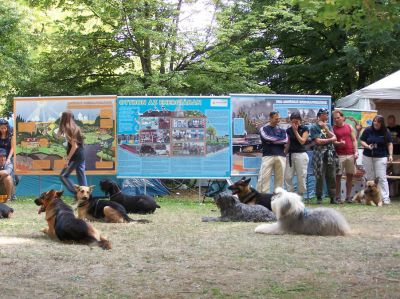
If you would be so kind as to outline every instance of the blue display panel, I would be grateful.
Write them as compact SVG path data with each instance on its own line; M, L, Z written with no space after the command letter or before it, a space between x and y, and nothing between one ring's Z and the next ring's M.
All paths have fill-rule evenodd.
M229 97L129 97L119 96L117 100L117 113L118 163L117 176L122 177L168 178L226 178L230 177L231 160L230 155L231 118Z

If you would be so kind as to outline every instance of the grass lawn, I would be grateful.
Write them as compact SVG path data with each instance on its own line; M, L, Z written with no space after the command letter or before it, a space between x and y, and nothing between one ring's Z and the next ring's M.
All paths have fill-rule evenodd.
M16 210L13 218L0 220L0 236L1 298L241 298L400 298L400 199L394 200L392 205L379 208L352 204L341 205L333 207L344 214L353 230L349 237L323 237L296 235L270 236L253 233L257 223L202 223L201 216L219 216L214 204L209 201L202 205L193 199L165 197L156 199L161 207L152 215L130 215L134 218L145 218L151 220L151 224L120 224L94 223L95 227L110 239L114 248L109 251L83 245L67 245L50 239L39 231L45 224L44 215L37 215L38 208L33 202L33 198L20 199L9 204Z

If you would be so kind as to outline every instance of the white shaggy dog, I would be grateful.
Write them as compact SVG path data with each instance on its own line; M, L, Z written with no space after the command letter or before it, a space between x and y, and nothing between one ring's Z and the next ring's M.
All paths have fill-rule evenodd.
M272 198L272 209L278 219L278 223L268 224L263 224L256 227L255 232L257 233L274 234L283 234L287 233L326 236L342 236L347 234L350 232L350 228L344 216L335 210L328 208L323 208L309 209L304 206L299 195L295 193L288 192L279 187L275 190L275 194Z

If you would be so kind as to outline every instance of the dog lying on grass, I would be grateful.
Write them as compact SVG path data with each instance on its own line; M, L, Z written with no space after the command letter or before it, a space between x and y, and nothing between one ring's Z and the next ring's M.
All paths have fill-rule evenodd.
M107 222L114 223L132 222L147 223L151 221L144 219L135 220L129 217L124 207L118 203L109 200L92 197L94 186L84 186L74 185L76 192L75 199L77 203L77 210L79 219L97 220L103 220Z
M271 199L273 194L267 193L260 193L255 189L250 186L251 177L247 179L244 175L242 178L227 188L232 192L233 195L237 195L240 201L245 204L253 204L261 205L271 210Z
M300 196L298 194L286 191L282 188L278 187L275 191L274 195L272 198L272 209L278 219L278 223L268 224L263 224L256 227L255 232L257 233L274 234L301 234L327 236L340 236L347 235L350 231L349 225L344 217L340 213L333 209L327 208L321 208L311 209L305 208Z
M374 181L368 181L367 180L365 189L360 191L356 193L352 200L353 202L360 203L364 203L368 205L382 206L382 198L380 189L378 185L380 179L376 177Z
M235 196L225 192L219 194L214 197L214 201L219 209L221 213L221 217L203 217L202 220L204 222L215 222L219 221L223 222L232 221L259 222L275 221L276 219L275 215L269 210L263 206L259 205L247 205L242 203L237 200Z
M46 212L45 213L48 226L41 231L53 238L57 238L63 242L75 242L89 245L93 243L104 249L111 249L111 243L104 237L90 224L81 219L76 218L71 207L64 203L61 198L63 191L57 191L53 189L43 193L34 201L36 205L40 206L38 213Z
M14 211L12 208L3 203L0 203L0 219L5 218L11 218L12 215Z
M127 213L134 213L145 214L154 213L157 208L160 208L153 197L146 195L131 195L122 193L117 183L107 179L100 181L100 187L103 192L107 195L109 195L110 200L118 203L122 205L126 209Z

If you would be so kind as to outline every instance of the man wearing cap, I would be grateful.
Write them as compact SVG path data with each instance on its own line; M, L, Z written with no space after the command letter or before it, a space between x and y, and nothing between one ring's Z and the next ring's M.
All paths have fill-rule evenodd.
M284 150L285 150L285 145L288 141L286 131L278 126L281 117L277 111L271 111L269 117L269 123L260 128L260 133L262 144L263 157L257 183L257 191L264 193L270 193L270 184L272 172L274 173L274 190L278 187L283 187L284 174L285 170L286 158Z
M338 203L335 198L336 188L336 173L338 166L338 158L335 151L334 144L336 137L331 127L328 122L329 113L327 109L319 109L317 116L317 123L312 126L310 130L310 137L314 144L313 157L312 161L313 171L316 181L316 190L317 204L322 204L323 186L324 180L326 183L331 204L336 204Z
M12 164L11 163L7 163L7 152L4 148L0 148L0 194L4 195L5 193L7 196L7 201L11 200L14 189L13 170Z

